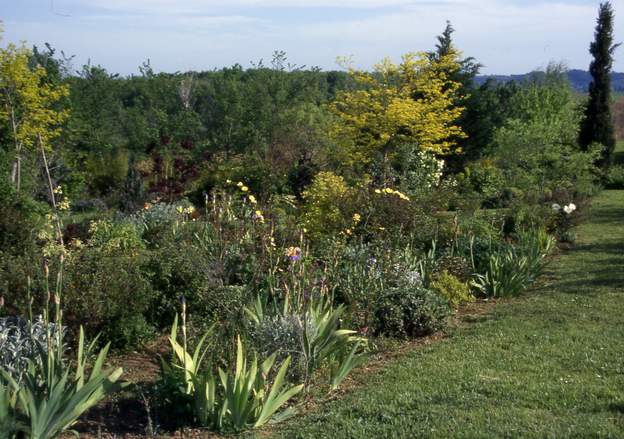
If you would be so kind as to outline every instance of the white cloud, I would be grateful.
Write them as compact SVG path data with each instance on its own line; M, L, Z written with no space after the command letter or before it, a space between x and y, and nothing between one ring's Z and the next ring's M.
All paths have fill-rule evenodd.
M210 10L236 7L271 8L344 8L362 9L395 7L413 4L438 4L453 3L458 0L423 1L413 0L228 0L227 2L216 0L110 0L104 2L97 0L73 0L74 3L105 9L124 12L139 12L148 14L171 13L175 14L184 13L205 13Z
M24 39L39 45L47 41L68 53L76 53L80 62L89 57L115 71L126 73L135 72L142 59L151 58L155 68L170 71L189 69L206 69L266 58L276 49L286 50L294 63L333 68L336 56L353 54L357 66L368 67L386 55L396 58L407 51L430 50L448 18L456 28L455 42L464 52L486 65L485 73L520 73L546 65L550 60L565 61L573 68L587 68L589 61L587 49L593 36L598 1L588 3L536 0L456 0L434 1L383 0L232 0L227 3L214 0L109 0L105 3L94 0L56 0L55 5L60 11L72 14L70 18L7 20L7 39ZM624 29L624 0L616 0L616 40L622 40L620 29ZM624 70L624 52L616 54L615 70ZM310 6L330 8L322 14L305 8ZM284 14L282 8L287 6L290 12Z

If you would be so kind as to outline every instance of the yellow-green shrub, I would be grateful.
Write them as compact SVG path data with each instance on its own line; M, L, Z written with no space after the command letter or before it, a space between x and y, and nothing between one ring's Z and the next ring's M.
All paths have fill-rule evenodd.
M351 218L348 206L353 195L353 191L347 184L343 178L331 172L320 172L316 176L311 184L302 194L305 201L303 216L303 224L307 229L310 236L317 237L324 235L328 235L335 234L348 227L351 221Z
M456 309L461 303L474 301L474 297L471 293L470 288L468 284L460 281L457 277L445 270L438 274L431 285L431 289L433 290L443 297L447 299L452 307Z

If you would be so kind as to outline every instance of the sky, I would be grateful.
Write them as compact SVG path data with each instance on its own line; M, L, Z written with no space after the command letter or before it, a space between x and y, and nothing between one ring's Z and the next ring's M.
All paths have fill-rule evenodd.
M286 51L290 63L300 66L317 66L326 70L338 69L335 58L342 56L351 57L354 66L367 69L386 56L396 60L405 52L432 50L448 19L455 29L454 42L464 55L475 57L484 67L481 73L490 74L524 73L547 66L550 61L563 62L570 68L587 69L590 61L588 47L593 35L599 1L577 0L240 0L0 0L0 18L4 26L3 43L25 41L30 45L42 46L46 42L68 55L74 55L73 66L77 69L88 61L124 75L137 73L140 65L148 59L155 71L209 70L239 63L245 67L262 59L269 62L275 49ZM624 0L614 0L613 4L616 14L615 41L624 41ZM614 70L624 72L624 46L616 54Z

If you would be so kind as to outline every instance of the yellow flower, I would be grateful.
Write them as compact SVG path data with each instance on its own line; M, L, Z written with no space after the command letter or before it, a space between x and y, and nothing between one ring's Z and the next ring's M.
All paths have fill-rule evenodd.
M380 194L383 192L379 189L375 189L374 191L376 194Z
M381 231L385 231L386 230L385 227L379 227L380 232Z
M407 201L411 200L409 198L409 197L402 193L398 191L393 192L401 199Z
M226 183L229 184L233 183L232 182L230 179L226 179Z
M353 216L353 222L357 224L358 223L361 221L361 215L359 213L355 213Z
M65 198L59 202L57 206L59 210L64 211L68 211L70 208L70 203L68 199L66 198Z
M239 181L237 184L238 187L242 187L245 185L243 183Z
M182 214L184 212L184 208L182 206L178 206L176 209L178 213Z
M351 235L352 233L351 229L346 229L345 232L347 235Z
M257 202L257 201L254 195L249 195L249 197L248 198L251 204L256 204Z
M394 190L390 188L385 188L384 191L385 193L390 194L394 193Z
M248 191L248 187L244 185L240 187L240 188L242 192L246 192Z

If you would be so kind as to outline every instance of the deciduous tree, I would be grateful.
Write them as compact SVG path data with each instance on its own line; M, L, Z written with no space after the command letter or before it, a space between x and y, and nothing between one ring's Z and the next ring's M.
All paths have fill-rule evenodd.
M57 108L58 101L69 93L67 87L45 83L46 70L40 66L29 68L31 53L24 45L19 46L9 43L5 48L0 48L0 120L8 125L11 139L14 145L15 157L11 174L11 181L19 192L21 184L22 164L24 152L32 149L39 136L45 146L49 145L52 140L60 134L60 125L66 120L68 112Z
M457 92L461 84L450 78L459 69L458 52L451 48L448 53L434 60L426 53L409 53L403 56L401 63L397 65L386 59L375 66L373 72L351 70L350 74L356 85L355 89L340 92L330 106L331 111L338 117L333 132L341 145L342 161L357 167L361 165L367 166L379 158L385 163L389 162L398 145L410 143L420 150L445 155L457 151L456 141L465 135L456 122L464 110L456 104Z

